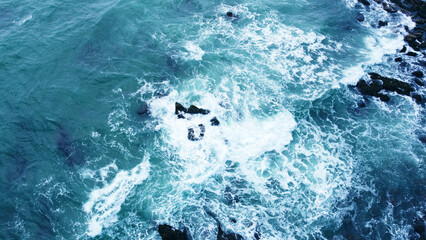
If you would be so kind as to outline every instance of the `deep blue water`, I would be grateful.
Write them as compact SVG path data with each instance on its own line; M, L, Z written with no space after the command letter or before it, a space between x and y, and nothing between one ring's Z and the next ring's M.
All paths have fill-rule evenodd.
M425 108L409 97L393 94L387 103L371 97L364 99L353 85L371 71L408 81L411 72L422 68L416 65L398 64L392 60L403 46L404 25L413 26L412 20L399 13L389 15L374 2L367 8L353 0L243 0L85 1L0 1L0 144L0 239L160 239L157 229L159 224L168 224L180 229L187 228L193 239L216 239L217 223L205 210L215 213L225 231L237 233L252 240L257 232L263 239L421 239L417 229L424 225L426 190L425 168L426 148L418 138L426 134ZM185 114L184 120L175 114L175 102L211 110L209 114ZM188 128L197 129L199 124L205 125L204 137L198 141L188 140ZM138 115L138 109L144 101L149 107L149 115ZM389 25L378 29L377 20L387 20ZM358 23L356 15L363 13L366 20ZM211 126L210 121L215 116L220 126ZM225 16L231 10L233 17Z

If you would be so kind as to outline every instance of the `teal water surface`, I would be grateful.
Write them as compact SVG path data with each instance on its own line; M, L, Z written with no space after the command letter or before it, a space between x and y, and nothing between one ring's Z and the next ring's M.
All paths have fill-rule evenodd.
M402 47L403 15L394 15L388 26L380 30L355 20L359 11L371 18L391 17L379 9L366 9L355 1L332 0L262 1L254 0L214 1L198 0L50 1L0 1L0 77L1 83L0 126L0 209L0 239L160 239L157 229L159 224L167 224L180 229L187 228L193 239L216 239L217 223L205 210L215 213L225 231L238 233L246 239L255 239L255 233L264 239L420 239L414 228L425 213L425 146L417 137L425 128L424 109L410 98L394 95L388 104L371 98L363 109L357 104L365 99L353 88L353 79L372 71L404 77L405 72L393 63L392 54ZM206 115L185 115L184 119L175 116L176 101L187 107L193 104L211 111ZM188 130L204 123L206 135L199 141L189 141ZM144 101L149 105L149 115L138 115L138 109ZM215 116L220 122L219 126L211 126L210 121ZM225 16L230 10L235 17Z

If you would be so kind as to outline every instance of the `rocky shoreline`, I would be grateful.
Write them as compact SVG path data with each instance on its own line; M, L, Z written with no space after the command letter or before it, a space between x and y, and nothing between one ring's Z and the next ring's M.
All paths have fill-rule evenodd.
M365 79L360 79L356 85L359 92L363 95L376 97L385 102L390 100L388 93L393 92L401 95L410 96L414 99L416 103L424 105L426 98L422 92L425 83L423 79L424 75L424 69L426 62L423 58L426 46L426 3L421 0L392 0L388 1L380 0L372 0L383 7L382 8L390 14L393 14L399 11L410 17L416 26L410 30L408 26L403 26L408 33L404 38L406 45L402 46L394 60L402 66L406 67L410 64L414 65L415 70L411 72L411 76L404 81L386 76L382 76L377 73L372 72L368 73L369 78ZM367 7L373 3L368 0L357 0L362 4ZM387 26L387 22L379 21L378 26ZM404 59L410 59L414 60L409 63ZM365 106L365 103L360 103L359 106L361 107ZM357 21L361 18L357 15Z

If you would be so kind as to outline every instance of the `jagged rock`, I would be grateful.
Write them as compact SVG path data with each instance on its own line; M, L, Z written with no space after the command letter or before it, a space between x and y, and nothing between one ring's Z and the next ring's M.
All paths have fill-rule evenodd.
M388 25L388 22L386 21L379 21L378 23L379 27L386 26Z
M363 4L363 5L370 6L370 2L366 0L359 0L357 1Z
M210 122L212 126L218 126L220 124L219 120L215 117L211 119Z
M199 108L194 105L192 105L188 108L187 113L192 114L201 114L205 115L209 113L210 111L206 109Z
M163 240L189 240L191 239L186 228L182 231L179 230L174 228L174 227L164 224L160 225L159 224L158 231L162 239Z
M403 47L399 52L401 53L406 51L407 49L405 45Z
M417 38L417 36L410 34L409 34L404 37L404 41L408 42L412 42L416 40Z
M422 71L416 71L411 74L414 76L420 78L422 78L424 75Z
M376 80L381 80L383 84L383 89L390 91L394 91L400 94L406 95L409 96L411 92L415 90L409 85L409 84L396 79L384 77L376 73L369 73L371 79Z
M181 104L177 102L175 104L175 114L186 113L187 111L187 109Z
M417 53L413 52L411 52L411 51L406 54L406 55L414 57L418 56L417 55Z
M205 132L205 126L202 124L197 125L199 126L193 127L188 128L188 139L191 141L199 141L203 139Z
M356 19L357 21L362 22L366 19L365 18L363 14L359 13L358 15L357 13Z
M417 102L415 103L419 103L420 104L424 102L424 101L423 97L419 94L412 94L412 98Z
M175 105L175 114L178 115L179 118L184 118L183 115L183 113L196 114L201 114L205 115L211 112L210 111L210 110L199 108L194 105L191 105L188 109L186 108L181 104L176 102Z
M369 85L364 79L359 80L356 86L357 88L362 94L367 95L378 97L383 101L389 101L391 97L379 92L384 90L396 92L403 95L410 96L410 93L415 89L407 83L392 78L384 77L376 73L369 73L370 77L372 80Z
M138 109L137 113L140 115L147 115L149 112L149 108L147 103L145 102L144 101Z
M397 62L402 62L402 58L400 57L398 57L394 59L396 63Z

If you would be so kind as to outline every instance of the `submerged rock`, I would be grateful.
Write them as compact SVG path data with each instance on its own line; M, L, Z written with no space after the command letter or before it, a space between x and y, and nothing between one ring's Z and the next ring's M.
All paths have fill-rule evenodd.
M199 126L193 127L188 128L188 136L187 136L189 140L194 141L199 141L203 139L205 132L205 126L202 124L197 125Z
M163 240L190 240L191 238L186 228L182 231L179 230L174 228L174 227L164 224L160 225L159 224L158 231L162 239Z
M72 166L76 165L80 165L84 163L84 158L83 154L80 149L76 148L73 144L71 134L67 131L66 130L61 128L57 133L56 136L57 149L65 155L65 161L67 165Z
M363 14L362 13L358 13L360 14L357 14L356 19L357 21L362 22L366 19L365 18Z
M422 71L415 71L411 73L413 74L412 75L419 78L422 78L424 75Z
M149 114L149 108L147 103L145 102L144 101L138 109L138 115L145 115Z

